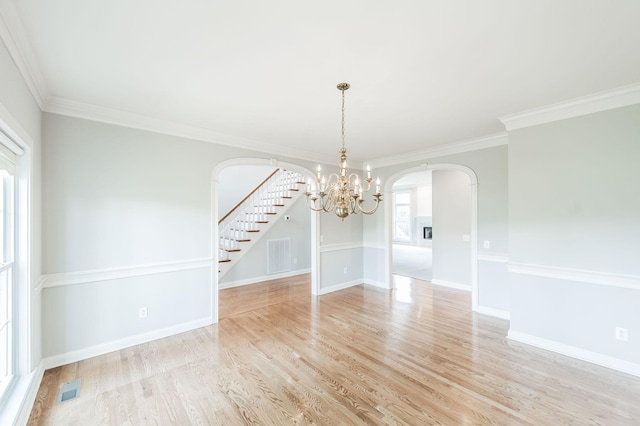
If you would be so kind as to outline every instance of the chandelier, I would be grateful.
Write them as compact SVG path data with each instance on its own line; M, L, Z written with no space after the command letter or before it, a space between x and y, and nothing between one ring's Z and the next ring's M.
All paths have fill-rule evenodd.
M347 164L347 151L345 147L345 111L344 107L345 91L351 87L348 83L341 83L336 86L342 93L342 119L341 124L342 146L340 153L339 173L331 173L328 178L321 174L321 166L317 165L317 175L314 186L308 178L306 195L307 205L314 211L330 212L334 211L336 215L344 220L349 214L355 214L359 212L369 215L374 213L377 209L381 200L380 185L380 179L376 178L376 191L373 195L375 205L369 210L363 209L363 193L370 191L373 180L371 176L371 169L367 165L367 179L362 179L355 173L350 173Z

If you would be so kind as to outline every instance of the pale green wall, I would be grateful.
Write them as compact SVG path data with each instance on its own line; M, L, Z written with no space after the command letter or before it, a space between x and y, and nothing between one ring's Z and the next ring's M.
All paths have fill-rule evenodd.
M257 158L269 160L271 155L210 143L46 113L43 120L43 180L44 184L43 223L44 273L85 274L89 272L211 258L212 208L212 176L216 166L224 161L237 158ZM62 355L70 351L90 350L102 344L127 340L141 333L152 333L167 327L166 317L175 326L210 317L209 304L201 302L211 300L210 273L181 272L159 275L157 281L144 278L125 278L129 285L137 289L135 294L129 293L120 281L46 287L43 292L43 321L46 336L44 356ZM361 241L362 225L358 218L342 222L326 217L321 220L320 231L333 245ZM349 258L348 269L356 272L355 279L362 280L362 261L357 256ZM102 327L102 321L117 310L127 321L118 321L115 327ZM288 158L277 158L282 162L293 163L314 171L315 163ZM138 304L148 307L149 316L142 324L137 317ZM192 280L189 294L178 297L183 281ZM328 276L320 281L320 288L336 285ZM243 270L256 277L264 275L261 268ZM169 316L163 314L169 300L176 301ZM86 328L97 330L96 335L87 336ZM326 264L324 252L320 257L320 265Z
M447 283L471 287L472 282L471 267L471 242L462 240L464 235L471 236L471 182L469 176L462 171L454 170L434 170L433 175L433 221L432 282L437 283Z
M513 264L533 265L533 272L529 274L510 272L511 331L640 364L640 339L636 338L640 332L640 289L638 285L622 288L616 285L618 273L637 279L640 274L640 197L636 188L640 178L640 104L516 130L509 134L509 213L510 257ZM614 339L616 325L629 329L629 342L621 342ZM611 283L589 284L589 276L599 274L611 277ZM561 279L544 276L547 271L563 274L569 278Z

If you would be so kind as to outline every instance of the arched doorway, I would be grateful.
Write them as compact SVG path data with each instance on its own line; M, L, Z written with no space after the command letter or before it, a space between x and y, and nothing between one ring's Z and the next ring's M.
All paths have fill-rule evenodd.
M219 257L218 249L219 231L217 224L219 219L218 207L219 195L219 177L222 170L228 167L242 165L270 166L276 168L281 168L300 173L306 177L314 178L313 172L301 166L292 163L280 162L274 159L246 158L236 158L221 162L214 169L212 173L212 198L211 215L213 222L211 240L211 248L213 255L213 264L211 281L212 283L212 298L211 302L213 323L218 322L218 302L219 280L217 269ZM311 255L311 294L316 295L319 290L319 252L318 248L319 230L319 223L316 212L309 210L310 218L311 245L310 249Z
M470 247L470 257L471 271L470 271L472 299L472 309L476 311L478 304L478 267L477 256L478 251L477 244L478 240L477 223L477 176L473 170L463 165L448 163L441 163L437 164L425 164L415 167L403 170L392 175L385 183L385 194L392 194L394 183L401 178L409 174L424 171L453 170L463 172L469 177L470 183L470 214L471 218L469 239ZM393 285L392 262L392 253L393 235L392 231L393 221L393 207L392 203L385 203L385 216L385 275L390 289Z

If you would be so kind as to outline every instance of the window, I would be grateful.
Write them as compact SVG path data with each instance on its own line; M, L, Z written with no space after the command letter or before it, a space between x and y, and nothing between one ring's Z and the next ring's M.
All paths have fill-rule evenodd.
M13 184L14 178L5 170L0 170L0 395L2 395L10 383L14 373L13 364L13 311L12 307L13 293L13 228L13 201L14 197Z
M411 191L408 190L404 191L400 191L394 192L393 197L394 221L394 234L393 239L397 241L403 241L410 242L412 239L412 202L412 195Z
M23 149L10 138L3 127L0 131L0 424L14 424L27 391L29 378L29 336L30 319L28 313L30 298L28 235L29 227L29 210L28 203L30 166L31 162L30 152ZM0 126L4 124L1 118Z

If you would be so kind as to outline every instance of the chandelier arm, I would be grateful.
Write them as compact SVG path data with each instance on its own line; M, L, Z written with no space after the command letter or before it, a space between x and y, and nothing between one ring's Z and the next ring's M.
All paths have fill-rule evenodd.
M314 211L318 212L323 211L322 205L322 201L316 197L311 198L311 193L306 193L306 198L307 206L313 211ZM316 207L317 201L320 201L320 207Z
M359 200L358 203L358 209L364 214L369 215L374 213L377 211L379 204L381 200L381 195L379 194L374 194L375 204L375 206L369 210L366 210L362 208L362 204L364 203L364 200Z
M336 205L337 205L336 200L335 189L332 187L327 194L327 197L324 199L323 206L325 212L329 212L335 209Z
M351 198L350 207L351 205L351 213L356 214L358 213L358 200L357 196L353 198Z

